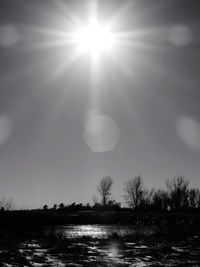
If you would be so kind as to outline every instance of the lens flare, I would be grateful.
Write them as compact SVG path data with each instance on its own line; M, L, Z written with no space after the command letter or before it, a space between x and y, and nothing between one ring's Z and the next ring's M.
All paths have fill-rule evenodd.
M195 151L199 151L200 149L200 126L199 122L195 119L191 117L187 116L182 116L178 119L176 127L177 133L180 138L184 144L188 146L191 150Z
M117 125L114 120L113 120L108 116L106 116L99 114L96 115L92 115L87 119L85 124L84 139L86 143L93 152L106 152L114 150L115 147L118 142L119 137L120 135L120 131Z

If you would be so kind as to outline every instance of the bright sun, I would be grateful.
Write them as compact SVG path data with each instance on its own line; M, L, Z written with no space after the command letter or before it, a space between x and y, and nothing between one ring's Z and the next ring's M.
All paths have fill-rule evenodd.
M114 42L114 38L113 35L110 30L109 26L105 25L100 25L97 20L96 18L91 18L87 26L78 29L74 34L74 41L75 43L78 47L78 52L81 53L88 53L93 59L97 59L102 53L110 51L112 47Z

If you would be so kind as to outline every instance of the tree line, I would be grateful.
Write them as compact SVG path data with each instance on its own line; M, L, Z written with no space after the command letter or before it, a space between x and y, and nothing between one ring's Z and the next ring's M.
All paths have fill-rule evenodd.
M200 190L196 188L190 188L189 183L189 179L187 179L183 176L179 176L172 179L168 179L166 182L166 189L152 189L150 190L145 186L143 178L140 176L136 176L126 182L123 189L124 193L123 197L128 207L133 210L142 211L187 211L191 211L200 210ZM111 196L113 183L113 179L109 176L105 176L100 182L97 188L101 196L101 206L107 206L112 204L116 201L111 200Z
M123 193L123 197L127 206L127 208L136 211L154 211L158 212L171 211L200 211L200 189L196 188L191 188L189 185L189 179L187 179L183 176L173 177L175 178L166 180L165 185L165 189L148 189L145 185L143 178L141 176L137 176L131 179L124 183ZM104 209L109 210L115 210L126 209L121 207L121 203L115 201L112 197L112 192L114 181L110 176L104 176L100 181L97 187L97 191L101 197L98 201L96 195L93 200L94 204L87 203L86 205L79 203L78 204L74 202L69 205L64 205L64 203L54 204L51 210L69 211L100 210ZM47 205L44 205L43 207L44 211L49 209Z

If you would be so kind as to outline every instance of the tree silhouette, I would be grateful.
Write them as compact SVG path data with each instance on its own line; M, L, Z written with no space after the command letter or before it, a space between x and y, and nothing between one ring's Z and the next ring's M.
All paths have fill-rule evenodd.
M136 176L135 178L131 179L126 183L125 182L125 187L124 189L125 193L124 197L126 202L128 206L129 207L133 209L137 209L143 205L145 199L146 191L144 188L144 184L142 179L141 176Z
M102 202L101 200L103 206L106 206L107 205L109 200L109 196L111 195L111 190L113 183L113 181L110 176L104 176L102 180L100 182L97 188L97 189L101 196L102 200Z
M0 207L4 209L5 210L14 210L15 208L14 202L12 198L5 198L3 197L0 201Z
M188 201L189 191L188 187L189 185L189 180L182 176L179 176L172 179L173 180L168 180L166 181L167 189L169 194L171 209L174 210L184 210L188 208Z
M195 188L193 188L189 190L188 195L189 199L188 197L189 207L191 209L195 209L200 207L200 190Z
M165 190L157 189L159 190L155 191L153 196L152 203L153 208L157 211L166 211L168 209L169 203L169 198L168 194Z
M57 208L57 204L54 204L53 207L54 210L58 209Z

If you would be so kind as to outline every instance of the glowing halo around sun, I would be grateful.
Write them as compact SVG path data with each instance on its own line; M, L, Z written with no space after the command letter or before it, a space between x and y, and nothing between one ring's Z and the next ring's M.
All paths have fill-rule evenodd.
M77 47L78 48L78 52L79 54L86 53L90 55L92 59L97 59L99 58L101 54L110 52L111 51L114 44L114 36L111 31L110 27L107 25L101 25L98 21L96 17L92 17L87 25L76 30L73 35L73 41Z

